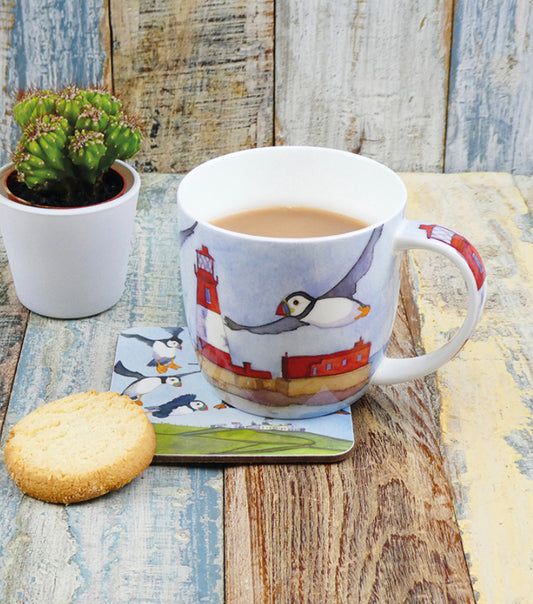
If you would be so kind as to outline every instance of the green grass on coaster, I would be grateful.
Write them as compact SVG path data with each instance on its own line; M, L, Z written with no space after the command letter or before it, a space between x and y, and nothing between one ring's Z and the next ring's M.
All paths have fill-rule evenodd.
M352 445L351 441L304 432L300 433L287 432L273 429L264 431L247 428L235 428L215 427L209 428L182 426L177 426L169 424L154 424L157 438L156 455L203 456L207 455L262 456L325 456L337 454L347 451Z

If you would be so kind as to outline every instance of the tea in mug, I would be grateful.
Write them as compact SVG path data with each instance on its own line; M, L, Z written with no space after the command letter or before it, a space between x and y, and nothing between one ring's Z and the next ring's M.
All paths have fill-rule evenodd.
M245 211L233 214L211 221L212 225L231 231L256 236L280 238L298 238L319 237L335 235L356 231L369 226L369 224L359 219L335 212L311 207L289 206L276 206Z

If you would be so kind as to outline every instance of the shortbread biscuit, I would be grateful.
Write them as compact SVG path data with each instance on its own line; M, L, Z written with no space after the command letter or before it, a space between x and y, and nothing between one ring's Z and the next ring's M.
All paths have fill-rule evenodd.
M6 467L17 486L25 493L35 498L50 502L67 504L91 499L123 486L132 480L148 467L154 457L156 442L154 428L141 407L125 396L112 392L99 393L92 391L85 393L78 393L41 406L17 423L12 430L5 447L4 455Z

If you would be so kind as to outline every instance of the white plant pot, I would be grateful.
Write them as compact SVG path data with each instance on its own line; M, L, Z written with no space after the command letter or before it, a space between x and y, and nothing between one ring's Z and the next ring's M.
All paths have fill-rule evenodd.
M141 178L131 166L117 160L113 166L124 178L126 183L124 192L115 199L91 206L76 208L53 208L35 207L10 200L4 187L5 178L13 169L12 163L0 169L0 227L17 295L22 304L32 311L49 317L65 319L87 317L111 308L121 297L124 289L131 239Z

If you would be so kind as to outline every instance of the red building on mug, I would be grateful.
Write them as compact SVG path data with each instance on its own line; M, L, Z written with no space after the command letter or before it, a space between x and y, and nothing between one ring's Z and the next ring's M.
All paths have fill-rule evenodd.
M216 386L224 384L224 388L238 392L241 388L257 390L282 392L291 397L305 396L322 391L326 393L336 385L340 385L340 389L360 389L368 382L370 367L369 361L371 344L360 339L352 348L328 354L291 356L286 353L281 359L281 376L273 377L270 371L252 368L251 363L246 361L240 365L234 364L229 348L217 291L218 279L215 275L214 260L205 244L197 252L197 262L195 266L195 272L197 279L197 326L196 343L200 361L207 376Z

